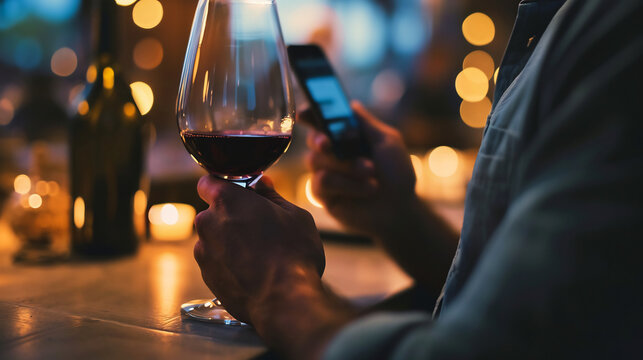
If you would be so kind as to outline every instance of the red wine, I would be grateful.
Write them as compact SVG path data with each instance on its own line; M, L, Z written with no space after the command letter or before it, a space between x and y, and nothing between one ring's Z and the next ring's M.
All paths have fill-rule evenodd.
M287 149L291 140L291 136L282 134L267 134L260 132L226 131L211 133L207 133L195 131L182 131L181 136L186 148L200 165L213 174L220 176L228 176L243 180L249 179L259 175L277 160Z

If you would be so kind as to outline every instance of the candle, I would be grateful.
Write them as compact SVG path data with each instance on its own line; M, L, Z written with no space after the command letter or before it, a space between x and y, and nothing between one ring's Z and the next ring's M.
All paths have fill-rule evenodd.
M150 231L152 239L160 241L175 241L188 239L193 235L193 224L196 214L196 210L191 206L186 204L170 203L153 205L149 211L148 216L150 223Z

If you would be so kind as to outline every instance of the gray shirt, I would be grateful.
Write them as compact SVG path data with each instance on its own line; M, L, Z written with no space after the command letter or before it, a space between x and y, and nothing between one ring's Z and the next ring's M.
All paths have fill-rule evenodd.
M642 0L555 0L521 1L516 23L500 69L494 101L468 189L460 243L435 313L414 312L378 313L356 320L334 338L325 354L327 359L379 359L562 358L643 358L643 176L643 24Z

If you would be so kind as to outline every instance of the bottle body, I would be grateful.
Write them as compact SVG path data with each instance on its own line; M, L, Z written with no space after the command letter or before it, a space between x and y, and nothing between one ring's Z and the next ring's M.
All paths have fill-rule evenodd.
M121 78L115 65L108 60L99 59L89 71L96 74L94 81L89 83L82 95L77 101L76 113L70 127L71 217L72 251L77 254L93 256L111 256L134 253L139 245L139 237L135 228L135 194L142 186L144 176L147 135L147 126L132 96L130 87Z

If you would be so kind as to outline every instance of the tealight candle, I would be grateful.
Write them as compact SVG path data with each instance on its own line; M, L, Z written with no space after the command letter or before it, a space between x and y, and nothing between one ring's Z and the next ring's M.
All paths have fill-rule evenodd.
M196 210L191 206L186 204L170 203L158 204L151 207L148 214L150 222L150 231L152 239L160 241L175 241L189 239L193 233L193 224L196 214Z

